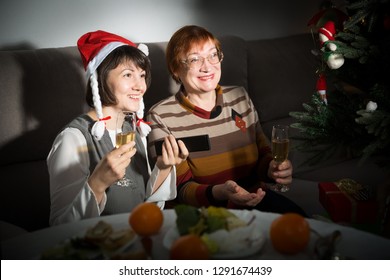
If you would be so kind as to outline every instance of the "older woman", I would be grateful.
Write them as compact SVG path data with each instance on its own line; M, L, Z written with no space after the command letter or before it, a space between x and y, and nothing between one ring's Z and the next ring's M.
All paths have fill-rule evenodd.
M154 154L154 142L171 134L177 138L194 135L209 134L211 150L194 152L184 161L177 166L177 181L178 191L177 202L200 206L214 205L235 208L255 208L260 210L283 213L288 212L296 212L306 216L303 210L287 198L268 189L263 182L276 182L282 184L290 184L292 180L292 165L288 160L279 165L273 161L268 140L262 130L255 107L244 88L234 86L226 87L219 85L221 74L221 63L224 58L220 43L216 37L204 28L192 25L182 27L173 34L167 46L166 55L169 71L175 81L180 84L180 89L177 94L158 103L148 112L148 119L152 124L152 130L148 137L150 152Z

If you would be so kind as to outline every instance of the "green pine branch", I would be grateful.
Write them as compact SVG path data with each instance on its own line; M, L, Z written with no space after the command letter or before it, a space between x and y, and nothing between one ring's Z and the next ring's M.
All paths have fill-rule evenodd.
M292 139L299 140L293 148L311 154L306 164L314 164L320 161L331 157L342 150L346 155L360 158L360 165L373 155L384 155L386 168L390 169L390 30L386 30L385 20L388 20L390 8L390 0L347 0L348 19L344 23L344 28L335 34L336 53L343 55L345 59L344 65L337 69L326 68L326 56L322 57L319 67L327 78L328 84L327 96L328 104L324 104L319 95L314 93L309 103L303 103L303 112L290 112L290 116L297 121L290 126L298 129L299 134ZM366 109L369 100L377 104L377 108Z

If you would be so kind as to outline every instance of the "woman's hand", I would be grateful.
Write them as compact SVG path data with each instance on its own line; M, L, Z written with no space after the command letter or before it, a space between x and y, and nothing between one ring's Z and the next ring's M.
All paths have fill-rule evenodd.
M252 207L256 206L262 200L266 193L260 188L257 189L256 193L251 193L246 190L240 186L235 182L231 180L227 180L224 184L216 185L213 188L213 195L216 200L228 200L237 205Z
M180 141L176 141L175 137L173 135L169 135L164 138L164 142L162 146L162 155L157 158L157 162L156 163L158 168L161 170L170 168L175 165L179 164L186 160L189 154L189 153L183 141L179 140Z
M268 177L274 180L275 180L276 183L281 184L287 185L291 184L292 180L292 176L293 170L292 164L289 159L285 161L279 164L278 164L273 160L272 160L269 165L268 173Z
M131 163L131 158L135 155L136 151L135 146L135 142L131 140L131 142L114 149L109 153L105 155L95 168L88 180L88 184L94 192L97 197L102 197L106 189L120 179L125 175L127 166Z

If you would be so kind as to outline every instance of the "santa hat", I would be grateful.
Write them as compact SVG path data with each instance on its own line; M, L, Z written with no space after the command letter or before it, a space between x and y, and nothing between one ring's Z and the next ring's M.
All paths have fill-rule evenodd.
M100 30L96 31L87 33L80 37L77 43L86 73L87 80L90 80L90 85L92 89L94 107L98 118L98 121L93 125L91 133L97 140L101 139L104 133L105 125L105 121L109 119L111 116L103 117L102 105L99 94L96 69L110 53L117 48L124 45L128 45L139 49L146 55L148 55L148 47L143 44L137 45L132 42L131 41L117 35ZM141 120L143 116L144 105L142 98L140 108L137 115ZM140 129L145 130L143 134L148 133L148 128L142 128ZM144 122L143 125L147 125Z
M328 41L327 40L333 41L335 40L334 36L336 32L335 25L333 21L329 21L325 23L324 26L319 29L319 33L323 35L324 35L326 40L322 40L324 41Z

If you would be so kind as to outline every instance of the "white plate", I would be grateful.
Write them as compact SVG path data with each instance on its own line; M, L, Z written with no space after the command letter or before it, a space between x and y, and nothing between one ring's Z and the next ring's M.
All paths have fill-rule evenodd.
M230 231L223 230L219 230L211 234L208 234L209 238L216 242L219 248L218 252L212 255L213 258L218 259L235 259L247 257L256 253L261 250L266 240L259 221L252 211L244 210L229 210L242 220L248 222L255 217L254 221L248 226L234 229ZM176 226L174 226L168 230L163 240L163 245L169 250L174 241L180 236Z
M95 245L97 246L89 248L87 247L76 247L72 245L72 240L79 240L79 242L82 242L85 236L85 230L78 234L59 243L45 251L39 258L41 258L45 255L49 259L110 259L111 257L121 253L127 252L134 243L138 238L138 237L134 232L134 236L121 246L115 249L111 250L106 250L101 246ZM120 230L114 229L115 233Z

